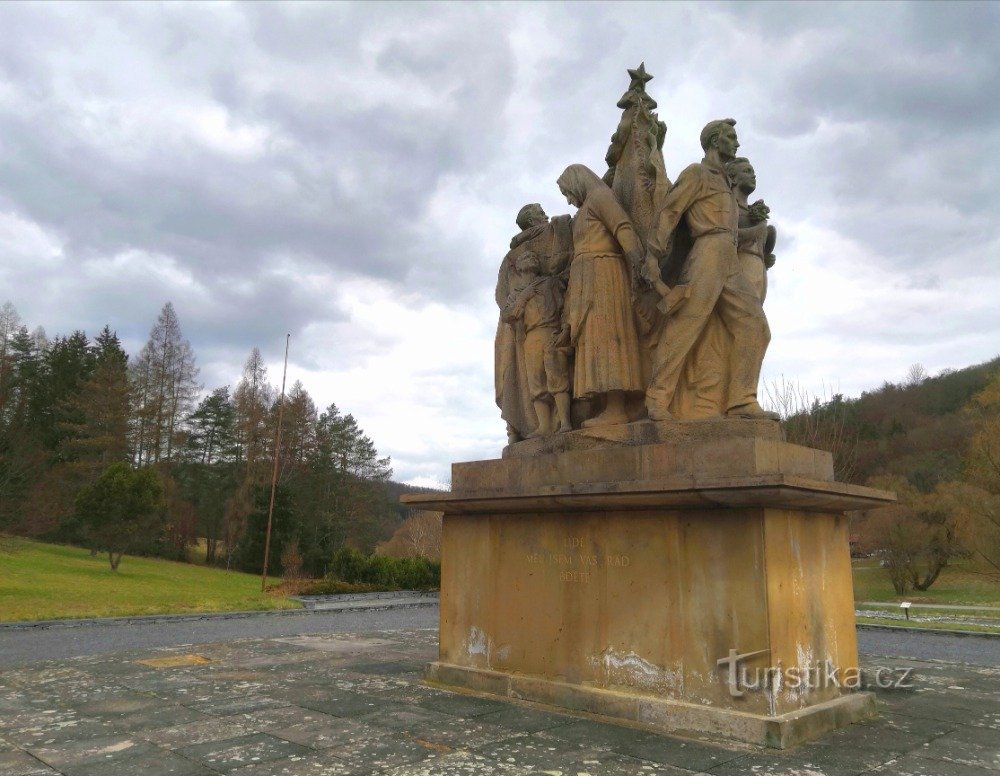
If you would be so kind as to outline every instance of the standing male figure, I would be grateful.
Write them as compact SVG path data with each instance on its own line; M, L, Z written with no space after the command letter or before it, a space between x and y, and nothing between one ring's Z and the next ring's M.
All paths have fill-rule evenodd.
M678 283L689 286L689 299L669 316L661 330L655 350L652 377L645 398L651 420L673 419L669 409L684 367L714 311L718 313L731 338L723 357L728 361L725 413L731 417L778 419L776 414L764 411L757 402L757 384L770 333L761 302L740 271L737 256L738 205L724 166L734 158L739 147L733 118L710 122L702 131L700 138L706 157L686 168L666 195L647 241L648 252L644 266L648 280L662 292L666 288L659 277L658 258L667 255L678 223L685 217L694 244L682 267Z
M528 203L517 212L516 223L521 231L511 239L510 250L503 260L498 275L496 302L501 311L495 342L495 379L496 401L507 424L509 442L514 443L539 432L548 434L553 430L547 402L544 407L536 403L542 398L531 384L538 376L537 368L529 378L531 356L525 350L526 332L522 320L512 319L502 313L511 301L513 291L520 285L517 278L519 259L525 254L536 256L538 261L537 274L565 284L564 278L572 253L571 217L566 215L549 218L538 203ZM553 303L562 304L560 296Z

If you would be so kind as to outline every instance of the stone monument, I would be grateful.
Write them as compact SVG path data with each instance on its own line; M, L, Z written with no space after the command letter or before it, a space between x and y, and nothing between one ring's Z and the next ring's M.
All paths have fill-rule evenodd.
M791 745L874 714L873 696L860 690L846 512L893 501L893 494L834 481L831 454L786 443L777 416L759 407L757 385L770 332L762 306L777 237L766 204L747 200L756 187L755 170L739 151L735 120L708 121L699 139L705 156L668 181L661 150L667 133L645 88L651 77L640 64L618 106L624 110L607 155L608 170L602 178L583 164L570 164L555 183L577 214L549 219L538 204L524 205L516 216L518 232L501 266L497 287L496 394L509 437L500 459L453 464L452 492L403 497L410 506L444 512L439 659L428 667L427 680L441 686L591 713L660 731L693 732L778 747Z

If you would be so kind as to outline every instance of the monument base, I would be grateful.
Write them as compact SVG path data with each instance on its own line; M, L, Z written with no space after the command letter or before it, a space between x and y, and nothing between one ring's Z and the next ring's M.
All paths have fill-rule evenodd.
M407 496L412 507L444 511L439 656L427 675L434 683L588 712L664 731L695 732L778 747L792 745L872 714L873 697L860 692L846 510L868 508L893 500L890 493L834 482L830 454L785 443L777 423L729 420L715 423L632 424L600 440L588 431L561 435L553 451L520 456L533 440L499 460L454 464L452 493Z
M428 684L448 689L468 690L476 694L511 701L528 701L558 711L571 710L596 716L607 722L627 724L656 732L692 735L710 735L729 740L782 749L812 740L832 731L877 716L874 693L861 692L845 695L798 710L772 716L682 702L666 698L643 696L623 692L501 672L434 662L428 665L425 677Z

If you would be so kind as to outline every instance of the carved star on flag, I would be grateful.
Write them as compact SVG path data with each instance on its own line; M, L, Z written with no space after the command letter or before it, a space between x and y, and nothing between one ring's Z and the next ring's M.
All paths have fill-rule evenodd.
M627 70L632 80L629 87L630 90L635 89L641 91L645 91L645 84L654 77L646 72L644 62L642 62L638 68Z

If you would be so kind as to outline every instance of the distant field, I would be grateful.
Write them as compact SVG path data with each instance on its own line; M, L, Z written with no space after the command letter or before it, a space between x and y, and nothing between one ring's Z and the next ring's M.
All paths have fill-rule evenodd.
M0 621L10 621L196 612L298 608L300 604L277 594L260 594L260 576L162 560L125 556L117 572L111 570L106 554L91 557L87 550L67 546L46 544L18 539L6 539L0 549Z
M893 602L907 601L930 604L1000 606L1000 583L992 580L965 563L959 563L946 567L928 591L913 591L902 597L896 595L886 569L880 568L878 559L861 559L853 561L854 597L856 601Z

